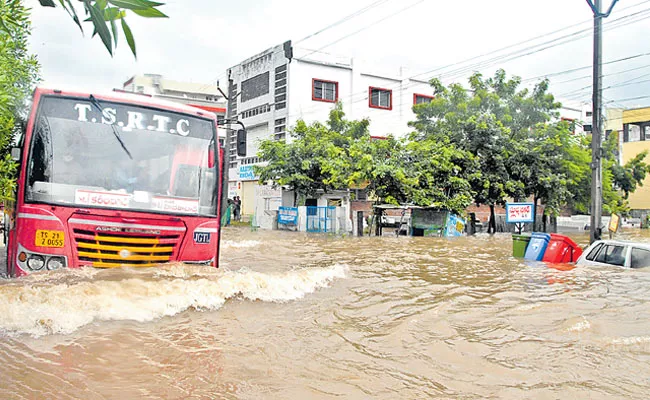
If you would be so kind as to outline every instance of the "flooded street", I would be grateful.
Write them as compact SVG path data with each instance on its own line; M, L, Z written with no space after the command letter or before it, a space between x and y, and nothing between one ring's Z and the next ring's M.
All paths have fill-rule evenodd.
M230 227L224 231L221 269L174 266L159 269L58 271L0 283L0 399L104 399L156 398L167 399L288 399L543 398L647 398L650 385L650 271L609 268L553 268L512 258L510 235L482 236L452 240L423 238L345 238L281 232L269 232ZM650 242L650 232L635 231L627 237ZM580 245L587 245L587 235L574 237Z

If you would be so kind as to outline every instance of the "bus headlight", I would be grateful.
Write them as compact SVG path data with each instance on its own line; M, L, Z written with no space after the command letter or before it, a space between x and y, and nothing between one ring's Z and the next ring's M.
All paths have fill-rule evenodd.
M55 270L67 267L67 257L59 255L52 255L41 253L36 253L26 249L18 243L18 254L15 260L17 266L23 271L27 273L48 270Z
M40 255L34 254L33 254L28 257L27 261L27 265L30 269L34 271L38 271L42 269L44 267L45 263L44 257Z
M62 257L51 257L47 262L46 266L48 270L54 270L62 268L65 266L65 259Z

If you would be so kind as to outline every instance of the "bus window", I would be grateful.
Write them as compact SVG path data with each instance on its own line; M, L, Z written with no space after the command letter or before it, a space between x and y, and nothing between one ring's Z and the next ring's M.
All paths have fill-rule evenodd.
M188 165L179 165L175 177L172 191L172 195L182 197L191 197L196 198L199 192L199 188L198 187L200 170L198 166Z

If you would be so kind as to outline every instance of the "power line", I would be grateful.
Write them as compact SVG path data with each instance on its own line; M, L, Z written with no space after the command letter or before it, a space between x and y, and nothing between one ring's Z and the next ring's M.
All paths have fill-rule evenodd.
M540 75L522 80L522 83L537 80L541 78L546 78L574 73L582 70L592 68L592 64L587 66L585 66L562 71L546 74ZM650 55L650 52L646 53L643 53L606 62L603 63L603 65L607 65L629 60ZM552 82L555 84L569 82L574 80L570 80L566 81L558 82ZM648 67L648 65L642 67L636 68L637 69L644 68ZM621 72L626 72L631 71L636 69L631 69L632 70L623 71ZM584 77L591 77L591 73L590 75L585 75ZM583 79L583 77L578 78L575 78L575 80L579 79Z
M295 43L296 45L322 33L347 21L385 3L391 0L377 0L369 5L360 9L353 13L335 22L320 30L301 39ZM210 84L213 84L221 78L226 76L225 71L212 80ZM323 48L313 51L307 55L317 52ZM210 85L207 83L202 89Z
M629 98L612 100L606 103L606 104L613 103L617 103L629 101L639 100L646 99L650 98L650 95L645 95L647 96L642 96Z
M368 11L385 3L390 0L378 0L363 8L358 10L355 12L315 32L295 42L296 45L300 43L318 35L347 21L356 17Z
M307 57L313 54L333 45L342 41L363 31L369 28L386 20L396 16L410 9L423 2L425 0L420 0L395 12L362 28L344 36L317 49L297 59L299 60L303 60Z
M604 74L601 76L605 77L609 77L623 74L641 69L649 68L650 64L647 65L616 72L608 74ZM562 84L568 83L581 80L586 78L590 78L593 76L590 74L586 75L563 81L556 82L552 82L552 85L555 86ZM604 62L603 65L605 64Z
M486 62L497 62L506 57L510 57L508 61L519 58L573 41L579 39L578 35L583 34L590 34L591 28L580 30L556 39L522 49L512 53L498 56L490 60L484 60L468 68L474 68L478 66L484 67ZM650 9L645 9L635 13L626 15L610 22L607 25L613 29L634 23L646 18L643 14L648 12ZM362 92L354 93L344 96L340 96L338 100L351 101L347 104L355 104L361 101L367 101L366 96L368 92L365 88ZM544 35L503 48L504 49L511 48L523 43L531 42L539 38L543 37L572 28L583 23L578 23ZM567 38L571 38L560 43L556 43L550 46L524 54L516 54L520 52L554 42ZM425 73L420 73L407 78L411 80L403 89L405 90L421 82L414 82L413 78L423 75ZM320 105L315 105L302 110L297 114L289 116L290 118L308 113L317 108ZM621 11L641 5L650 2L650 0L646 0L637 4L621 9ZM467 60L456 63L437 69L438 70L465 63L469 60ZM458 71L449 71L440 75L449 75L452 73L458 73ZM390 90L402 85L402 81L391 87ZM610 63L623 61L629 58L614 60ZM625 20L637 17L635 21L627 21ZM500 51L501 49L494 52L484 53L487 55ZM643 56L641 55L636 55L628 59ZM470 59L471 60L482 57L481 55ZM311 54L320 50L314 50ZM643 16L643 18L638 18L639 16ZM356 101L355 97L360 99ZM408 7L416 5L416 3ZM468 66L462 67L467 68Z
M441 73L438 77L456 77L479 68L486 68L500 62L502 63L507 62L530 55L571 42L591 35L591 27L557 38L503 55L492 58L473 65L464 66L452 71ZM650 17L644 14L650 14L650 8L645 10L619 18L606 25L608 30L614 29L644 20ZM642 16L644 18L638 18L625 24L621 23L624 19ZM545 47L538 47L548 45Z
M484 60L477 65L462 67L472 69L478 67L485 67L485 61L493 63L500 61L505 57L514 56L505 61L509 61L523 57L576 40L577 38L563 42L544 48L536 50L530 53L517 55L517 53L543 45L591 31L591 27L559 38L508 54L499 56L489 60ZM428 73L458 65L493 54L558 33L592 20L582 22L565 27L546 34L542 35L490 52L456 63L451 64L409 77L410 80L417 77ZM396 13L388 16L372 23L358 30L336 40L297 59L302 60L310 55L320 51L367 29L415 6L424 1L421 0L400 10ZM341 23L352 18L355 14L365 12L368 7L375 7L381 5L381 1L377 1L338 21L331 25L333 25ZM609 25L619 21L641 15L650 10L649 8L636 13L629 14L611 22ZM354 96L364 96L359 101L365 101L366 89L362 92L354 93L339 99L349 98L351 101ZM650 0L646 0L619 10L622 11L642 5L649 2ZM449 71L441 75L455 75L466 72L462 69L454 71ZM562 73L568 73L583 69L590 67L582 67ZM300 40L299 42L306 40L313 36L311 35ZM312 111L308 109L301 111L301 114ZM410 82L405 89L413 86L413 82ZM610 63L624 61L625 59L611 61ZM629 22L630 24L642 20L641 19ZM356 104L358 101L353 101L349 104ZM618 26L613 26L612 29L623 25L619 24ZM320 31L332 28L329 26ZM321 33L319 31L313 35Z
M486 67L488 63L500 62L503 57L512 56L507 61L509 61L526 56L582 38L574 36L580 35L584 36L590 34L592 28L580 30L556 39L539 44L504 55L498 56L492 59L482 61L476 65L466 66L454 71L449 71L438 76L457 75L459 70L463 73L476 67ZM621 17L612 21L607 24L608 29L614 29L637 22L647 18L644 14L650 12L650 9L645 9L638 12ZM573 36L573 38L560 43L556 43L549 46L526 53L517 55L516 53L563 39L566 39ZM341 98L349 98L352 103L356 103L355 97L363 96L359 101L365 101L365 96L368 90L363 90L365 91L353 94ZM633 21L625 21L627 18L644 16ZM423 74L417 74L408 78L410 80ZM413 86L412 82L403 89L405 90ZM393 89L398 87L401 83L398 84L387 89ZM637 5L649 2L650 0L647 0ZM464 63L451 64L447 67ZM625 24L620 22L628 22ZM567 28L561 29L566 30ZM580 24L575 24L575 26Z
M226 72L222 72L213 79L207 83L206 83L198 90L202 90L205 89L209 86L214 85L222 78L225 78L226 76Z
M650 76L650 74L645 74L635 78L619 83L620 84L611 85L602 89L604 90L626 86L633 84L638 84L643 83L648 81L636 82L640 79L645 77ZM591 88L591 86L585 86L585 87L559 95L557 97L573 97L577 94L578 97L586 95L581 93L577 93Z
M618 103L618 105L622 108L627 108L623 104L611 99L604 96L603 95L603 99L607 101L610 101L614 104ZM606 115L604 116L606 121L610 122L619 120L623 120L622 113L620 118L616 118L608 119Z
M462 61L433 69L413 76L416 77L423 75L427 75L453 66L463 64L467 62L482 58L489 55L498 53L518 46L524 44L556 34L577 26L593 21L589 19L557 30L534 37L529 39L482 54ZM650 0L646 0L619 10L622 11L650 2ZM591 30L591 27L584 30Z
M351 104L355 104L361 101L368 101L365 97L369 91L365 90L362 92L355 93L338 98L341 100L349 99ZM642 53L607 62L606 64L611 64L629 60L650 55L650 53ZM406 90L421 82L411 80L402 90ZM299 115L310 112L319 106L315 105L311 109L301 110ZM389 89L397 89L401 84L401 82L386 88ZM619 23L610 29L614 29L628 24L623 25ZM609 22L612 24L621 20L621 18ZM421 74L410 76L408 79L410 79ZM530 54L525 54L517 57L524 57ZM574 70L584 69L584 66L576 69ZM646 9L641 12L646 12L650 9ZM638 20L628 23L640 22ZM568 41L556 45L567 43L570 41ZM646 19L647 17L642 18Z
M341 24L378 6L391 0L378 0L365 7L318 31L296 42L295 45L302 42L323 32ZM345 39L391 17L403 12L419 3L425 0L420 0L419 2L403 9L391 15L350 34L331 43L316 50L313 50L306 55L297 59L303 59L308 56L317 52L321 52L321 50ZM226 73L224 72L211 81L213 85L221 76L225 77ZM205 87L208 87L206 83Z

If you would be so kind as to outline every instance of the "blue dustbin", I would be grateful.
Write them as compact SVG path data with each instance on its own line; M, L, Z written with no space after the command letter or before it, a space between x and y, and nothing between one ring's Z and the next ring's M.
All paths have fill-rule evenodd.
M530 260L541 261L543 257L547 247L550 241L550 235L546 233L533 232L528 246L524 258Z

